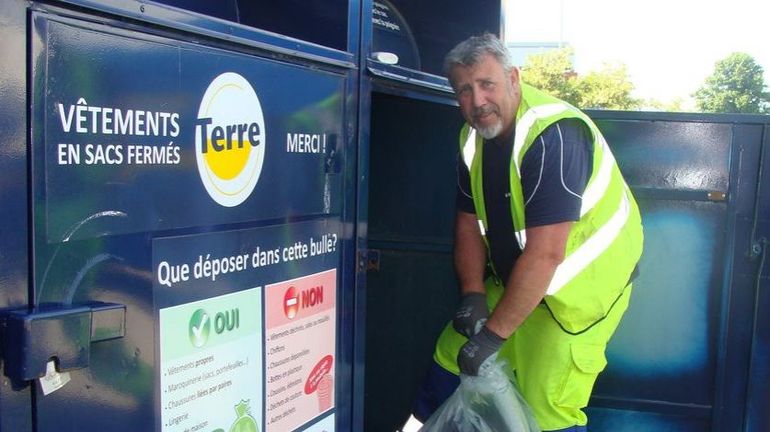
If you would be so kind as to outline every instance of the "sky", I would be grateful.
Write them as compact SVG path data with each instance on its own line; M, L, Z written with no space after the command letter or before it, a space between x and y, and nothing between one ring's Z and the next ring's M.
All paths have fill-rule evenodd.
M770 83L770 46L767 35L767 23L770 18L770 1L764 0L650 0L640 1L609 0L505 0L505 39L509 42L562 42L573 47L575 51L575 69L580 74L599 69L603 63L624 63L636 88L634 96L647 99L654 98L667 103L678 97L682 98L687 106L694 106L691 96L713 71L716 62L737 51L748 53L765 69L765 82Z

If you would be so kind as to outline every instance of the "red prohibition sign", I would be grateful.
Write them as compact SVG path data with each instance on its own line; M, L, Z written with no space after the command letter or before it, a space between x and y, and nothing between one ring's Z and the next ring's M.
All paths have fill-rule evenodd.
M293 319L297 315L299 308L299 298L297 290L293 285L286 290L284 297L284 313L288 319Z

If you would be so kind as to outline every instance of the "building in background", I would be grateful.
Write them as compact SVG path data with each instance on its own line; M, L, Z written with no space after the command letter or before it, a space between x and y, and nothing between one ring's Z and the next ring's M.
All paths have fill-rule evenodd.
M507 42L506 45L511 55L514 65L515 66L521 68L525 63L529 55L542 54L548 51L570 46L569 45L558 41L533 41L531 42ZM574 52L571 59L571 62L574 66Z

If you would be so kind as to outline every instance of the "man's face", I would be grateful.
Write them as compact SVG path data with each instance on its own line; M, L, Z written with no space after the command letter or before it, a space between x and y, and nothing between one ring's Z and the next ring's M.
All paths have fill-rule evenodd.
M477 64L467 67L459 65L454 66L450 72L450 79L463 115L466 121L480 133L484 138L489 139L510 133L513 127L520 99L520 87L518 81L518 70L514 68L510 73L506 73L500 63L492 55L487 54Z

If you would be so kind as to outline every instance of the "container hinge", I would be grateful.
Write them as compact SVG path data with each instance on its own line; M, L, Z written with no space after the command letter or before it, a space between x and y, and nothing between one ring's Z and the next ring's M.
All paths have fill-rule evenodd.
M89 367L90 357L90 343L119 338L125 336L125 323L126 305L96 302L71 307L39 310L17 310L0 313L0 328L2 332L2 352L5 375L15 380L28 381L45 376L48 360L54 359L59 372Z
M363 250L358 250L358 272L375 271L379 271L380 267L380 251L375 249L367 249Z

